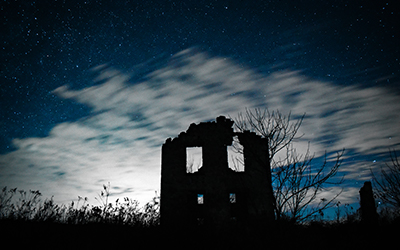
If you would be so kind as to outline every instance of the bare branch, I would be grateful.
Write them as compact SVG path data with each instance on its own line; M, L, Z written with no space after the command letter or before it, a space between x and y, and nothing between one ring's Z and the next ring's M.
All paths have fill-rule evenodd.
M305 113L295 122L291 122L291 112L286 117L278 111L271 112L267 109L262 110L257 107L254 111L246 109L245 113L239 113L235 120L235 129L240 132L251 131L263 137L268 139L270 164L273 165L271 179L274 191L274 204L277 219L280 219L283 215L288 216L296 222L300 222L318 213L322 213L323 210L334 205L333 201L339 196L341 192L337 194L331 199L322 201L316 204L316 200L318 196L324 189L326 184L341 184L343 181L343 177L335 182L331 181L337 174L342 161L344 150L337 153L336 160L330 168L326 158L326 152L323 163L315 169L312 164L314 156L310 154L309 147L304 155L298 155L292 144L294 139L301 138L296 136L299 129L305 116ZM274 156L283 149L287 151L284 159L275 160Z
M396 210L400 211L400 165L398 157L396 151L389 150L390 154L391 164L386 164L386 170L381 166L381 176L380 181L376 176L371 169L373 177L373 182L376 195L385 203L390 205L396 209Z
M305 116L305 114L295 122L291 122L291 116L290 112L287 117L280 113L279 110L271 112L267 109L262 110L257 107L254 112L246 108L245 114L239 113L237 117L234 119L235 123L235 127L238 131L242 132L246 130L254 132L263 137L268 138L269 144L269 155L271 160L276 153L283 149L288 145L295 139L300 138L301 137L295 137L298 131Z

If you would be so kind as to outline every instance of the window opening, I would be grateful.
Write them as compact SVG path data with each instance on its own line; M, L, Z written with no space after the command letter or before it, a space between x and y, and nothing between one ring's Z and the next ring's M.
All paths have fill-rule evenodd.
M202 194L197 194L197 204L202 205L200 204L204 204L204 195Z
M237 172L244 172L245 170L243 152L243 147L239 142L239 141L236 135L233 139L233 141L232 146L228 146L228 164L229 168Z
M230 193L229 196L229 202L232 203L236 203L236 194L234 193Z
M186 163L186 172L189 173L194 173L196 172L202 167L203 163L202 151L202 147L189 147L187 148L186 149L186 158L187 156Z

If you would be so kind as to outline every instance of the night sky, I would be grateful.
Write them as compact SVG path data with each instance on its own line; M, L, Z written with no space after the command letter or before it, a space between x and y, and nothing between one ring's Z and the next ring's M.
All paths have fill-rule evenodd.
M343 193L338 199L343 203L358 203L358 191L364 182L371 179L370 169L377 171L388 159L389 148L400 150L400 111L399 10L395 8L395 1L205 1L6 1L1 3L0 123L0 185L28 190L40 190L46 198L53 196L55 201L65 203L76 200L78 195L89 198L89 203L96 204L95 198L105 184L110 182L112 198L130 197L145 203L160 191L160 167L161 146L168 137L175 137L192 123L212 120L221 115L234 117L246 108L264 107L297 117L306 114L299 134L305 135L294 144L303 153L308 143L317 160L326 152L330 158L339 150L346 148L341 174L346 174ZM336 187L323 193L328 197L340 189Z

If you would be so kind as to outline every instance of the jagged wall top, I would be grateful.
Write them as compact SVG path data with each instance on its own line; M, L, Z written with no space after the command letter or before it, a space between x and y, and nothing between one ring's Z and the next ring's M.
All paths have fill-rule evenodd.
M234 135L233 127L234 122L230 119L223 116L216 117L216 121L208 122L202 122L198 124L191 124L186 132L181 132L177 137L172 139L170 138L167 139L165 144L171 143L181 143L187 147L196 147L203 146L209 143L222 143L225 145L232 145L232 138Z

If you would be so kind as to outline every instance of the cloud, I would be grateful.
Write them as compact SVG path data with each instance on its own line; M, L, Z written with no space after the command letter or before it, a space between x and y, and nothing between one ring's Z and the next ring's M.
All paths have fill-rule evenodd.
M345 148L358 155L384 154L388 147L399 145L400 141L399 136L400 108L397 101L398 96L383 88L376 87L364 88L360 86L338 86L333 83L319 81L305 76L299 71L277 71L265 76L226 58L213 57L208 54L189 49L176 54L167 65L151 73L142 82L133 84L130 79L136 77L102 65L98 67L99 76L94 80L98 84L76 91L62 85L53 92L61 98L71 99L91 107L93 112L89 116L74 122L67 122L56 125L47 137L18 139L13 140L16 151L0 156L1 173L0 180L6 185L29 189L39 189L45 194L47 193L64 202L79 196L95 197L100 190L102 184L109 182L118 189L119 194L138 199L143 202L151 199L155 191L159 189L161 146L167 137L176 137L181 131L186 130L191 123L212 120L219 115L234 116L245 108L267 107L271 110L279 109L284 114L291 111L294 116L306 113L300 132L305 135L296 145L303 150L311 140L311 150L319 156L326 150L330 153ZM359 165L355 164L353 169L358 169ZM350 178L358 178L354 174ZM124 194L119 190L127 190Z

